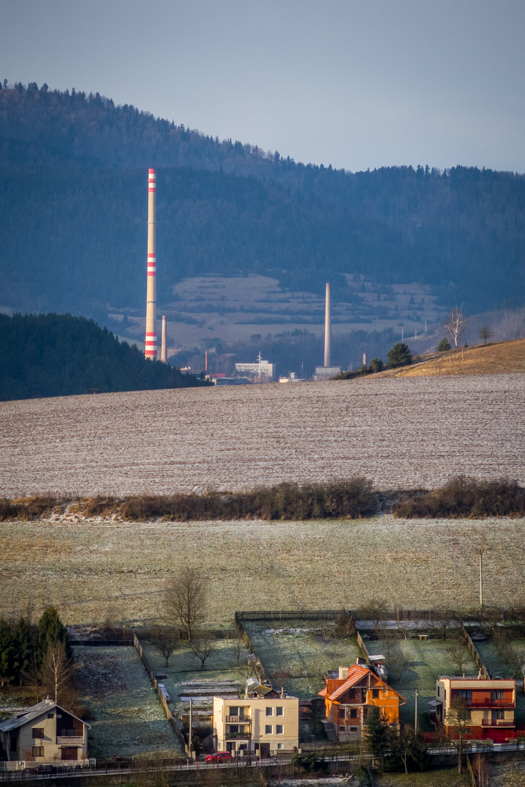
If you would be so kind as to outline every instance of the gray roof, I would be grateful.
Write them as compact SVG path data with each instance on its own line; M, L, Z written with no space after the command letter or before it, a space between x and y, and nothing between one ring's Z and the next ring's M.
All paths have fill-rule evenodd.
M4 732L8 732L12 730L17 729L39 717L45 713L48 713L56 708L60 710L65 710L51 700L47 699L31 707L23 713L13 717L6 721L0 723L0 731ZM69 714L84 724L86 723L72 714ZM64 711L68 713L70 711Z

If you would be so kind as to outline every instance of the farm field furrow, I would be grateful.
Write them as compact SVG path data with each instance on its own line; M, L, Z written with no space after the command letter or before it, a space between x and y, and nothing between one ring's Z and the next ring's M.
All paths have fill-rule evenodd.
M11 497L51 492L82 495L109 494L113 495L162 494L213 488L238 490L288 481L320 482L357 475L369 477L378 488L434 487L461 473L482 478L495 478L506 475L525 483L525 376L518 374L487 376L428 378L401 378L155 391L7 402L0 404L0 495Z
M478 603L478 547L484 546L484 591L486 604L508 607L525 603L525 519L445 520L403 520L384 515L366 520L286 522L251 521L167 523L133 523L67 518L28 522L4 522L0 525L2 542L0 553L0 616L25 611L30 601L36 612L50 604L57 604L66 623L103 622L109 613L114 620L156 620L164 615L162 596L166 581L186 565L200 567L209 582L208 624L215 629L220 624L231 626L234 611L251 609L284 610L357 608L370 598L379 597L405 608L432 608L437 605L460 609L476 608Z

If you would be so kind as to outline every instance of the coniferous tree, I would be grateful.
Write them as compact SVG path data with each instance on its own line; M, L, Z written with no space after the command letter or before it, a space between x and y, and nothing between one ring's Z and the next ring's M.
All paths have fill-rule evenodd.
M389 746L389 741L390 729L388 723L377 706L372 706L369 711L365 726L366 726L366 738L373 755L378 758L383 758L388 750Z
M13 681L16 677L15 658L15 651L13 629L11 625L4 619L0 619L0 685L7 685Z

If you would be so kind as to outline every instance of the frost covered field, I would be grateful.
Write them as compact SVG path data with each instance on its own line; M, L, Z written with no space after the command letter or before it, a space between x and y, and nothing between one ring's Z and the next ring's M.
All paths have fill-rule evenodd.
M324 609L355 608L371 597L381 597L393 605L420 608L448 605L462 610L478 604L478 547L484 546L484 579L485 603L506 606L525 603L525 519L447 520L401 520L386 516L354 521L252 521L168 523L131 523L71 519L0 523L0 615L25 610L30 600L35 611L54 602L67 623L103 622L108 613L117 620L154 620L163 615L162 596L166 581L185 565L200 567L209 580L208 622L213 629L222 624L230 628L234 611L252 609Z
M378 488L435 486L462 472L486 479L507 475L525 484L525 376L518 374L433 378L394 378L340 382L228 387L111 394L0 403L0 496L17 496L51 492L85 495L101 494L130 495L144 493L159 494L210 488L241 489L290 481L321 481L357 475L369 476Z
M136 650L132 647L74 647L74 656L77 667L75 677L83 703L89 708L94 719L90 720L89 740L93 757L110 757L115 755L130 756L160 751L173 755L181 752L181 747L167 720Z

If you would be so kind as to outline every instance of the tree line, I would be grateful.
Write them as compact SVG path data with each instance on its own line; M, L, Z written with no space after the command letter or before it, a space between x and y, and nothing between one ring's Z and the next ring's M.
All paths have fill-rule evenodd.
M17 683L31 686L37 702L46 694L56 701L67 702L72 700L71 668L72 652L68 642L66 630L55 607L48 607L35 625L32 622L30 614L11 620L0 618L0 683L2 687Z
M139 349L117 339L110 331L96 325L93 320L66 314L17 315L10 317L0 314L0 401L7 400L83 394L94 392L107 392L190 387L207 384L193 375L187 375L167 364L146 360Z

